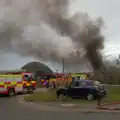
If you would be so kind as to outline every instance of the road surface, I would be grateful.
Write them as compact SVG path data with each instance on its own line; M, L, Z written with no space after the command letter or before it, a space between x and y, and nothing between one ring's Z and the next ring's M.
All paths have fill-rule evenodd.
M16 97L9 98L7 97L0 97L0 120L120 120L120 114L117 114L113 113L115 114L101 113L88 113L72 112L61 112L55 111L57 112L53 111L55 112L47 111L41 111L37 109L27 106L26 106L23 104L19 103Z

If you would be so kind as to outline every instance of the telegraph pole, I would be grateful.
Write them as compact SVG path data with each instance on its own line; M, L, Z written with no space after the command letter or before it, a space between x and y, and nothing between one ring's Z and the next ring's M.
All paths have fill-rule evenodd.
M64 74L64 57L62 60L62 64L63 72Z
M120 54L117 60L117 65L119 65L120 63Z

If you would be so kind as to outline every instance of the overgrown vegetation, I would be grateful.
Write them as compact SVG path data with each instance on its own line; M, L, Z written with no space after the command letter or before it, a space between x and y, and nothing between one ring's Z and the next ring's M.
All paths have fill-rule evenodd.
M105 84L120 84L120 68L114 67L110 67L105 70L107 71L103 71L102 74L100 71L96 72L95 73L93 80L94 79L100 81Z

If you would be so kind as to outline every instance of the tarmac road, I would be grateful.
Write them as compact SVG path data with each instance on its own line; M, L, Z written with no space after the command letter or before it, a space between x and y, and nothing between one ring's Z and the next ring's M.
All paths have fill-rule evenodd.
M120 114L115 114L117 113L112 114L108 113L88 113L72 112L61 112L55 111L57 112L53 111L55 112L49 111L43 111L27 106L25 106L25 105L18 102L17 97L11 97L13 98L5 97L0 97L0 120L120 120Z

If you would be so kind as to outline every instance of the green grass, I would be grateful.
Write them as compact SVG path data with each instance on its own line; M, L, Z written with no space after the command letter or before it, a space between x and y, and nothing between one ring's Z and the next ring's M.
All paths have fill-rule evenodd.
M58 99L56 97L55 90L48 90L50 91L42 92L37 92L33 94L32 94L29 96L25 96L25 100L28 101L36 101L47 102L60 101L67 102L82 103L88 104L91 103L96 103L96 101L91 101L80 99L73 99L66 97L68 98ZM120 87L108 87L107 89L108 93L107 96L101 101L105 102L120 101Z
M108 87L107 90L107 95L104 100L106 102L112 102L115 101L113 102L120 101L120 87Z
M43 102L47 101L45 102L50 101L56 101L55 91L51 90L44 92L38 92L34 93L29 96L25 96L25 100L28 101L45 101Z

